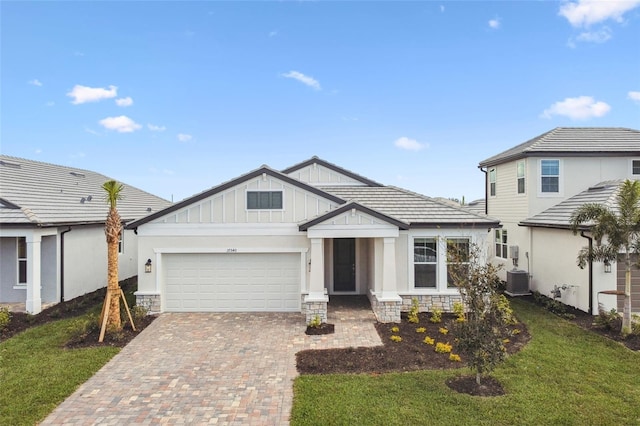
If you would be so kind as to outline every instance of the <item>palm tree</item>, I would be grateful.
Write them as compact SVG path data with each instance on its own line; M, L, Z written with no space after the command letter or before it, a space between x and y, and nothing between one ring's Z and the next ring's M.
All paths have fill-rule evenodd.
M622 327L622 333L628 333L631 329L631 254L640 252L640 181L626 180L620 187L616 196L617 206L615 210L601 204L589 203L583 205L575 211L571 217L571 223L574 234L578 232L580 225L585 224L590 225L590 230L597 244L593 248L583 247L580 251L577 259L579 267L583 268L588 261L616 262L619 253L624 253L625 265L625 300ZM602 244L602 240L606 235L606 244Z
M121 219L116 207L118 200L122 199L122 195L123 185L114 180L110 180L101 185L107 195L107 201L110 207L105 226L105 231L108 250L108 264L107 273L108 277L107 286L107 294L103 308L103 313L108 308L108 314L106 328L110 331L118 331L122 330L122 326L120 314L120 294L121 292L118 281L118 246L122 229ZM100 321L103 321L102 314ZM100 325L105 328L103 324Z

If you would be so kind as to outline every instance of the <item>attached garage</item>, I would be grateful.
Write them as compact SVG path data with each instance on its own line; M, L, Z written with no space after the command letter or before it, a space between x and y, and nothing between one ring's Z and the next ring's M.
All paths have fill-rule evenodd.
M249 312L254 311L299 312L301 308L301 261L300 253L180 253L180 254L163 254L164 274L164 310L170 312Z

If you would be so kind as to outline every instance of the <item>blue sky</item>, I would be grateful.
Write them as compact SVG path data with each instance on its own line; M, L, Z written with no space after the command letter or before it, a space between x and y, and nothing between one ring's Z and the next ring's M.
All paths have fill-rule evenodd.
M396 185L431 196L464 197L467 201L484 196L483 175L477 168L478 162L557 126L615 126L640 128L640 1L577 1L557 2L461 2L430 1L424 2L50 2L0 1L1 70L0 150L3 154L93 170L168 199L180 200L266 164L280 170L315 155L382 183Z

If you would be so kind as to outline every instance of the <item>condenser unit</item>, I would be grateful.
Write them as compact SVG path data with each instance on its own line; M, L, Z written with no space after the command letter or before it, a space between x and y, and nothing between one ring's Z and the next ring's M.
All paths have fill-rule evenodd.
M511 296L521 296L530 294L529 289L529 279L527 271L519 270L513 270L511 271L507 271L507 280L505 293Z

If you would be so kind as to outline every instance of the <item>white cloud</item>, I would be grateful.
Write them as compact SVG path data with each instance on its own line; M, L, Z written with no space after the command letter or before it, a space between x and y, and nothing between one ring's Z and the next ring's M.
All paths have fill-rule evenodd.
M40 154L42 153L42 149L39 149L39 148L35 150L35 154Z
M443 12L445 11L445 7L444 5L440 5L440 11Z
M101 134L94 130L87 127L84 128L85 132L98 136L101 136Z
M577 27L587 27L593 24L605 21L611 19L618 22L622 22L624 14L640 5L640 0L615 0L611 1L595 0L578 0L576 1L565 2L560 6L559 14L567 19L572 26Z
M562 101L559 101L553 104L541 114L545 118L550 118L555 115L566 116L573 120L584 120L596 117L601 117L607 114L611 108L607 103L600 101L595 101L593 97L587 96L581 96L574 98L567 98Z
M192 136L188 134L179 133L177 136L178 140L181 142L189 142L191 139L192 141Z
M499 18L495 18L488 21L489 28L496 29L500 28L501 24L501 22Z
M34 79L29 81L28 80L28 84L35 86L41 87L43 85L38 79Z
M406 137L400 137L394 141L394 145L398 148L411 151L418 151L428 146L427 144L419 143L417 140Z
M133 99L130 97L126 97L124 98L120 98L115 100L115 102L118 106L125 107L131 106L133 103Z
M164 126L160 126L148 123L147 126L150 131L161 132L166 130L166 127Z
M640 91L629 91L628 94L628 98L636 102L640 102Z
M588 31L580 33L576 38L577 41L584 42L599 43L603 43L611 39L612 35L610 28L604 27L599 30L595 31Z
M128 133L133 132L140 129L142 126L136 123L130 118L126 116L122 115L117 117L108 117L99 121L102 126L109 130L113 130L120 133Z
M297 80L306 85L316 90L321 90L320 83L315 79L309 76L303 74L297 71L289 71L291 72L281 74L283 77L290 78Z
M95 88L79 85L75 85L71 91L66 95L75 99L71 102L74 104L80 104L90 102L96 102L105 99L117 97L117 86L110 85L108 89L102 88Z

